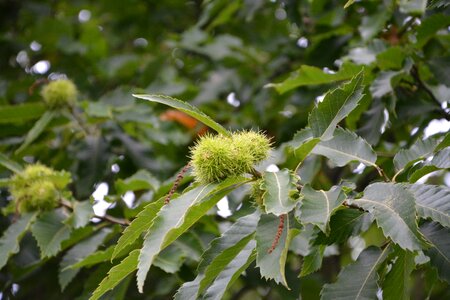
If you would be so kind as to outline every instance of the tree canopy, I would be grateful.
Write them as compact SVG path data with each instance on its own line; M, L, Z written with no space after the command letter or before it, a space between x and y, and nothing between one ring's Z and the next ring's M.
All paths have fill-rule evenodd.
M390 0L378 1L294 0L90 1L22 1L0 2L0 299L427 299L450 299L450 54L450 4L444 0Z

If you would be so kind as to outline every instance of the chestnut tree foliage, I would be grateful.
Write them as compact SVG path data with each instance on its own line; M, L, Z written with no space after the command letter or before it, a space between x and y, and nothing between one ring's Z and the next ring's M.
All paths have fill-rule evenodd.
M337 1L333 0L285 1L238 0L148 1L38 1L27 0L0 2L0 207L0 299L450 299L450 109L450 4L443 0Z

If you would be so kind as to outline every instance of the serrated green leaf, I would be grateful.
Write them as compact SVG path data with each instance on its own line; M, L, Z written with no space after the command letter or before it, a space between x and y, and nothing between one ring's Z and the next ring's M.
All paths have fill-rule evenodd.
M383 299L390 300L406 300L410 299L410 276L415 266L414 258L415 254L414 253L397 248L394 252L394 260L392 267L384 279L382 287L383 291Z
M0 270L5 266L10 256L19 252L19 243L23 236L37 216L37 213L26 213L21 216L17 221L12 224L4 231L0 240Z
M263 202L266 212L279 216L287 213L293 209L297 202L297 200L292 198L292 193L297 190L296 183L296 179L287 168L276 172L265 172L263 175L262 189L264 190L263 198Z
M337 211L331 218L329 223L330 229L330 233L327 237L325 233L321 232L319 234L315 241L315 244L325 244L330 245L334 243L341 243L348 239L351 235L352 236L359 234L363 226L363 219L366 214L358 210L352 209L343 209Z
M76 263L65 268L66 269L75 269L85 267L89 267L97 264L103 262L110 261L111 259L114 248L114 246L110 246L105 250L96 251L96 252L90 254L81 260Z
M30 120L39 118L46 110L46 106L42 103L23 103L25 104L16 105L0 106L0 124L11 123L24 123Z
M185 113L198 120L207 126L213 129L219 133L226 136L230 136L230 132L223 127L197 108L193 106L186 102L173 98L167 96L159 95L146 95L134 94L133 96L137 98L154 102L161 103L179 110Z
M394 164L397 170L405 169L417 161L424 158L432 153L438 144L438 140L432 137L425 140L418 139L415 144L408 149L400 149L394 157Z
M408 180L410 183L414 183L424 176L440 169L432 165L427 164L425 165L419 169L417 169L414 171L412 173L408 178Z
M450 168L450 147L448 147L436 153L430 163L430 164L435 166L438 168L442 168L442 169L446 168Z
M449 240L450 233L450 229L443 227L436 223L432 222L423 225L419 228L428 241L431 243L432 247L424 251L427 256L430 257L430 261L432 266L437 269L440 278L450 283L450 238Z
M45 129L50 122L56 115L56 111L46 111L30 130L25 137L24 141L20 147L15 151L16 154L21 152L22 151L27 147L35 140L38 138Z
M81 270L77 268L66 268L82 260L90 254L94 252L103 242L105 238L110 232L110 230L102 230L94 235L78 243L67 252L64 256L60 264L58 278L58 279L62 292L78 273Z
M145 238L143 247L140 252L137 278L139 291L142 292L144 283L147 273L157 254L174 241L198 220L222 198L235 187L249 180L245 178L230 178L219 184L210 184L195 188L183 194L178 198L163 206L163 208L159 211L147 233Z
M413 250L421 250L424 244L422 236L418 230L416 218L416 214L414 197L412 193L406 190L403 186L390 183L375 183L368 186L364 191L364 195L360 199L356 199L353 203L358 206L370 212L374 217L378 225L382 230L385 236L391 238L393 242L397 244L404 249Z
M437 222L446 227L450 227L450 188L444 186L440 186L420 184L413 184L411 185L407 185L407 187L413 194L416 201L416 205L417 213L423 218L429 218L436 222Z
M55 256L61 249L61 243L66 240L70 237L71 230L70 226L64 223L66 219L63 213L59 210L55 210L41 214L33 225L31 231L36 240L41 251L41 256L42 258Z
M332 215L345 199L345 195L342 191L340 187L335 186L328 191L319 190L319 191L314 190L310 185L305 185L302 189L301 194L304 196L296 213L297 219L304 224L313 224L319 227L323 232L328 234L330 229L329 222Z
M120 283L124 279L130 274L136 270L138 264L139 250L134 250L123 260L109 271L107 277L104 278L96 289L93 293L89 300L96 300L100 298L104 294L108 291L112 289Z
M302 163L320 141L320 138L313 138L312 132L310 128L305 128L296 133L294 137L291 141L287 143L288 150L288 160L292 160L297 167Z
M259 210L253 213L240 218L226 231L219 237L213 240L207 250L203 254L198 269L198 276L192 281L184 283L180 288L174 298L180 300L195 298L204 291L224 268L228 265L249 242L253 237L253 233L255 232L260 215Z
M178 247L172 244L160 252L153 262L153 265L158 267L167 273L171 273L172 274L177 272L180 268L187 254Z
M153 221L163 205L164 205L164 199L160 199L147 205L143 209L123 232L116 245L113 253L111 259L113 259L124 249L129 245L133 244L141 235L149 229L153 222Z
M355 263L346 267L339 273L337 281L331 284L325 284L321 292L321 300L329 300L368 299L376 299L376 295L378 290L377 277L377 269L387 256L389 247L386 247L382 252L379 248L370 247L362 252Z
M266 85L265 87L274 87L279 94L283 94L296 88L301 86L316 85L332 83L350 79L358 74L362 69L362 67L351 63L345 63L339 71L335 73L325 73L322 69L312 66L305 65L301 66L298 70L292 73L289 78L284 81L280 83Z
M0 152L0 165L4 166L6 168L15 173L20 173L23 169L23 167L21 165L14 161L8 158L7 156Z
M377 54L376 58L377 60L377 64L381 70L385 70L392 69L397 70L401 68L402 68L403 62L405 59L405 54L403 48L402 48L398 46L394 46L389 48L381 53ZM390 14L388 14L384 13L385 16Z
M272 214L263 214L260 219L256 231L257 253L256 264L260 269L261 277L268 279L273 279L277 284L282 283L287 288L288 288L285 275L285 265L287 253L291 239L299 232L295 229L289 229L289 215L284 215L284 225L278 243L271 253L269 252L276 237L280 221L280 218Z
M308 121L314 137L320 138L322 140L327 140L332 138L335 129L339 122L345 118L356 107L363 96L363 89L362 85L363 77L363 73L361 72L348 83L339 88L327 93L322 101L312 111L309 116Z
M377 156L369 144L362 138L351 132L341 128L337 128L332 138L326 141L322 141L316 145L312 151L313 154L323 155L328 158L340 167L345 165L353 161L358 161L368 166L374 166L377 159Z
M208 300L221 300L225 292L234 282L249 265L255 260L256 254L254 250L256 245L255 241L251 240L246 246L220 273L209 288L207 289L203 298L201 299Z
M116 189L118 194L124 194L128 191L151 190L158 190L160 183L157 178L156 178L146 170L140 170L130 177L126 179L118 179L115 184Z
M320 269L322 265L323 256L326 246L324 245L319 245L312 247L308 255L304 257L301 270L299 277L303 277L308 275Z
M94 215L93 207L91 203L88 201L84 201L80 202L78 201L74 201L72 202L73 210L72 214L69 218L69 219L64 223L69 224L75 228L75 229L83 227L90 222L91 219Z

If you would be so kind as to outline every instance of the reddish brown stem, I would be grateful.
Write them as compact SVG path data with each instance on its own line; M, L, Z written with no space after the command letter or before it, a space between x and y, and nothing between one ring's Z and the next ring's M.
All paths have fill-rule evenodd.
M29 95L32 95L34 91L38 86L49 82L49 80L45 78L40 78L42 79L38 79L29 87L28 91Z
M284 228L285 218L286 215L281 215L279 218L279 223L276 235L272 244L269 250L268 251L269 254L273 252L277 246L281 237Z
M179 172L173 185L166 198L164 202L165 205L169 203L171 198L177 189L179 185L185 174L190 167L190 163L187 164L187 165L183 167L183 169Z

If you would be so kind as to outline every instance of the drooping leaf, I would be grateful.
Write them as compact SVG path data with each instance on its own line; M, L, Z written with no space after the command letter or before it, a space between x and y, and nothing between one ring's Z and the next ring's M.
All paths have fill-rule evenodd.
M73 268L69 269L66 269L67 267L76 263L80 261L87 256L92 253L102 244L104 239L110 232L110 230L102 230L96 234L78 243L67 252L64 256L60 264L60 271L58 275L58 279L62 292L78 273L80 269Z
M296 183L296 177L292 175L288 169L284 169L276 172L265 172L263 175L263 180L262 187L264 191L263 202L266 212L274 214L278 216L282 215L287 213L293 209L297 202L296 200L292 198L292 194L297 190Z
M123 232L116 245L113 253L111 259L113 259L124 249L129 245L133 243L145 232L149 229L152 223L158 212L164 204L164 200L160 199L145 206L145 208L143 209Z
M394 260L392 267L384 279L382 288L383 290L383 299L390 300L406 300L410 299L410 276L415 266L414 259L415 256L413 252L405 251L397 247L394 252Z
M252 239L241 252L224 268L211 285L206 291L204 297L201 299L210 300L221 300L225 292L234 282L249 265L255 260L256 254L254 250L256 242Z
M320 269L322 265L322 263L324 251L326 247L325 245L319 245L312 247L308 255L304 257L301 270L299 277L303 277L308 275Z
M404 169L408 167L413 163L420 159L422 159L433 152L438 143L437 139L431 137L425 140L420 139L412 146L408 149L400 149L394 157L394 164L397 170Z
M378 144L382 131L382 129L385 124L385 118L384 114L385 110L385 106L381 99L374 99L371 108L366 112L362 115L363 125L357 130L357 134L362 137L372 145Z
M120 283L124 279L130 274L136 270L138 264L139 250L133 250L129 255L129 256L122 260L120 263L113 267L111 269L108 273L107 277L104 278L96 289L93 293L89 300L96 300L100 298L104 294L108 291L112 289Z
M253 237L260 215L259 210L249 215L240 218L226 231L219 237L213 240L207 250L203 254L198 269L198 275L194 280L183 284L178 291L175 297L176 300L181 300L193 298L194 299L199 295L236 256L249 242Z
M173 98L167 96L159 95L146 95L134 94L133 96L137 98L154 102L161 103L179 110L193 117L219 133L229 137L230 133L223 127L197 108L193 106L186 102Z
M36 240L41 251L41 258L51 257L57 254L61 249L61 243L70 237L71 230L70 226L64 223L66 219L63 213L59 210L55 210L41 214L33 225L31 231Z
M140 252L137 278L139 291L142 292L145 279L148 271L156 255L175 240L199 219L233 188L249 180L245 178L230 178L219 184L209 184L204 186L200 186L185 193L178 198L165 205L158 213L146 235L143 247Z
M15 154L19 153L27 147L34 141L38 138L45 129L52 119L56 116L56 112L54 111L46 111L41 117L34 125L27 134L23 143L16 151Z
M343 209L337 211L331 218L329 225L330 227L330 233L327 237L326 233L320 232L315 242L317 244L325 244L330 245L334 243L341 243L348 239L349 237L354 235L359 234L363 226L365 213L358 210L352 209Z
M273 251L269 253L273 245L273 243L276 237L280 221L280 218L272 214L263 214L260 219L256 230L257 254L256 264L260 269L261 277L268 279L272 279L277 283L281 283L288 288L285 276L285 265L287 253L291 239L299 232L295 229L289 229L289 217L287 214L285 217L283 229L280 236L277 244Z
M349 63L345 63L339 71L335 73L325 73L322 69L312 66L304 65L300 67L300 69L292 73L290 77L281 83L271 84L266 85L266 87L274 87L278 93L283 94L289 91L301 86L314 85L327 84L350 79L357 75L363 68L360 66Z
M398 71L384 71L380 72L372 83L370 87L370 91L373 97L376 98L381 98L386 95L392 92L393 90L391 82L394 77L400 74L402 74Z
M416 218L416 214L414 197L412 193L406 190L403 186L390 183L375 183L368 186L364 191L363 197L352 202L362 208L370 212L374 217L378 225L382 230L385 236L391 238L393 242L397 244L404 249L411 250L421 250L424 243L423 238L418 230Z
M319 190L319 191L314 190L310 185L305 185L302 189L301 193L303 196L298 210L296 216L299 221L304 224L310 223L318 226L323 232L328 234L330 229L329 222L331 217L335 211L342 203L345 199L345 195L342 191L340 187L335 186L328 191Z
M433 246L423 252L429 257L432 266L437 269L440 278L450 283L450 238L449 240L450 233L450 229L443 227L436 223L432 222L420 226L420 229L423 234L430 243Z
M436 222L437 222L446 227L450 227L450 188L444 186L440 186L421 184L413 184L411 185L407 185L408 189L412 192L416 201L416 208L419 215L423 218L429 218Z
M10 256L17 253L19 250L19 244L21 239L32 223L35 220L37 213L26 213L21 216L17 221L12 224L4 231L0 240L0 270L5 266Z
M326 94L324 99L312 111L309 116L308 121L314 136L323 140L327 140L332 138L335 129L339 122L342 120L356 107L363 96L363 89L362 85L363 75L361 72L348 83L339 88L332 91Z
M23 169L23 167L21 165L14 161L8 158L7 156L0 152L0 165L1 165L13 172L18 173L22 171Z
M377 277L377 269L387 256L389 247L386 247L382 252L379 248L371 247L362 252L355 263L346 267L339 273L337 281L331 284L325 284L321 292L321 299L326 300L330 299L334 300L361 299L376 299L376 295L378 290Z
M376 154L368 143L362 138L351 132L341 128L337 128L332 138L326 141L322 141L316 145L311 153L325 156L335 163L338 166L343 166L352 161L358 161L368 166L374 166L377 158Z
M159 188L160 184L157 178L156 178L146 170L141 170L136 173L130 177L124 180L120 179L116 181L115 185L118 194L124 194L128 191L151 190L151 189L156 190Z

